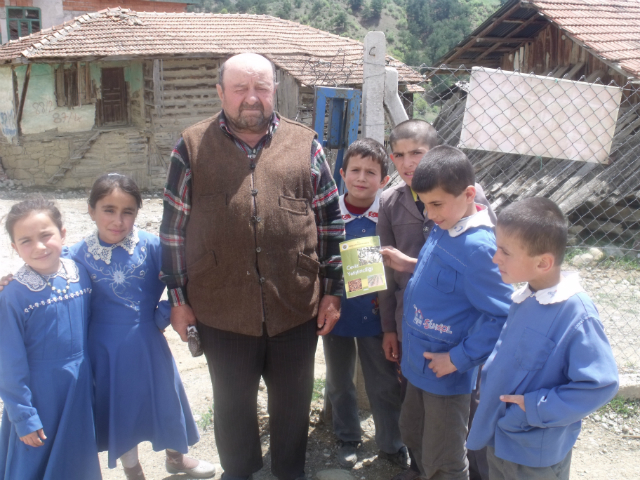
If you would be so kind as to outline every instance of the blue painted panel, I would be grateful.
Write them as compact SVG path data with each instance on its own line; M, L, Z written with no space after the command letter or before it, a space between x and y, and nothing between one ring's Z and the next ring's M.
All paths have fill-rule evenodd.
M314 119L314 129L317 133L319 141L324 148L338 149L333 175L341 194L345 190L339 171L343 164L344 150L357 139L360 119L360 109L362 94L360 90L324 87L316 87L315 92ZM327 99L329 102L329 112L328 139L324 138Z

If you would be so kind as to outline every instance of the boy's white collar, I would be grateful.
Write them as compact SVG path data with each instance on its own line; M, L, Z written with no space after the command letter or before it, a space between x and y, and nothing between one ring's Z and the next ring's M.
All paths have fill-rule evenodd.
M349 222L358 218L364 217L372 221L377 224L378 219L379 203L380 194L381 190L379 189L374 201L367 211L359 215L353 214L347 209L344 197L345 197L345 193L339 197L339 204L342 217L344 223L349 223Z
M579 276L578 272L562 272L560 282L555 286L533 293L528 284L515 291L512 295L512 300L516 303L521 303L529 297L534 296L538 303L545 305L563 302L567 300L574 295L584 291L579 281Z
M475 213L462 219L456 223L453 227L448 230L449 235L452 237L456 237L470 229L482 226L493 228L494 226L489 216L487 207L483 205L477 205L482 209Z

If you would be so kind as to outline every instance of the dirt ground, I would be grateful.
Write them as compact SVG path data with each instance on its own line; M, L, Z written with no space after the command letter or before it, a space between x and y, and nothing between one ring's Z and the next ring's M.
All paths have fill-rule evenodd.
M599 412L586 420L573 454L571 479L611 480L640 478L640 411L626 419L623 415ZM211 385L204 357L192 358L186 347L169 327L166 336L180 371L191 405L201 430L201 441L190 450L193 456L215 463L219 463L212 427L210 423L212 403ZM336 445L330 427L321 421L322 398L312 404L307 460L307 472L311 478L317 478L318 472L340 468L335 459ZM373 421L370 414L363 412L361 417L364 434L364 442L359 455L360 462L350 471L354 479L367 480L388 480L399 470L376 456ZM85 193L59 192L43 193L55 199L63 214L67 235L67 244L74 244L93 228L89 217L86 213L86 197ZM185 475L168 475L164 469L164 453L151 451L149 443L141 444L141 461L148 480L186 479ZM140 227L153 233L157 233L162 212L161 199L157 196L147 196L137 222ZM255 480L271 480L275 478L269 472L268 430L266 406L267 393L263 386L258 397L258 405L262 426L262 436L265 467L254 476ZM3 226L3 232L0 236L0 276L17 270L22 263L18 256L13 252ZM0 219L4 216L15 201L25 196L22 190L0 191ZM106 466L106 455L100 454L104 480L124 479L121 467L110 471ZM316 354L316 378L324 378L325 370L321 342ZM216 479L220 478L221 471L219 467Z

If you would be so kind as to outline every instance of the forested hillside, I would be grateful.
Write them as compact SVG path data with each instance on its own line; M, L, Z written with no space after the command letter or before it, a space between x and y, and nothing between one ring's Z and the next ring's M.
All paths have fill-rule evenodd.
M500 0L204 0L203 7L190 7L191 11L200 11L218 13L245 13L266 14L296 21L323 30L362 41L368 30L385 31L390 54L412 66L430 65L453 47L500 6Z

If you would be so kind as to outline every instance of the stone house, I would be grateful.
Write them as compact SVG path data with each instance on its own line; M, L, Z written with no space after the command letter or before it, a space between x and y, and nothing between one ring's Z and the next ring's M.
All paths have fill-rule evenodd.
M270 58L277 67L277 108L283 115L310 123L313 104L313 87L317 85L358 87L362 84L363 43L296 23L268 16L177 13L146 13L116 8L83 15L60 26L46 29L0 46L0 159L8 177L26 186L88 187L102 173L115 171L131 175L142 188L156 188L163 185L169 154L183 129L219 111L220 105L215 87L221 62L235 53L254 51ZM422 80L421 76L391 57L386 57L387 63L398 69L405 83L398 88L405 91Z

